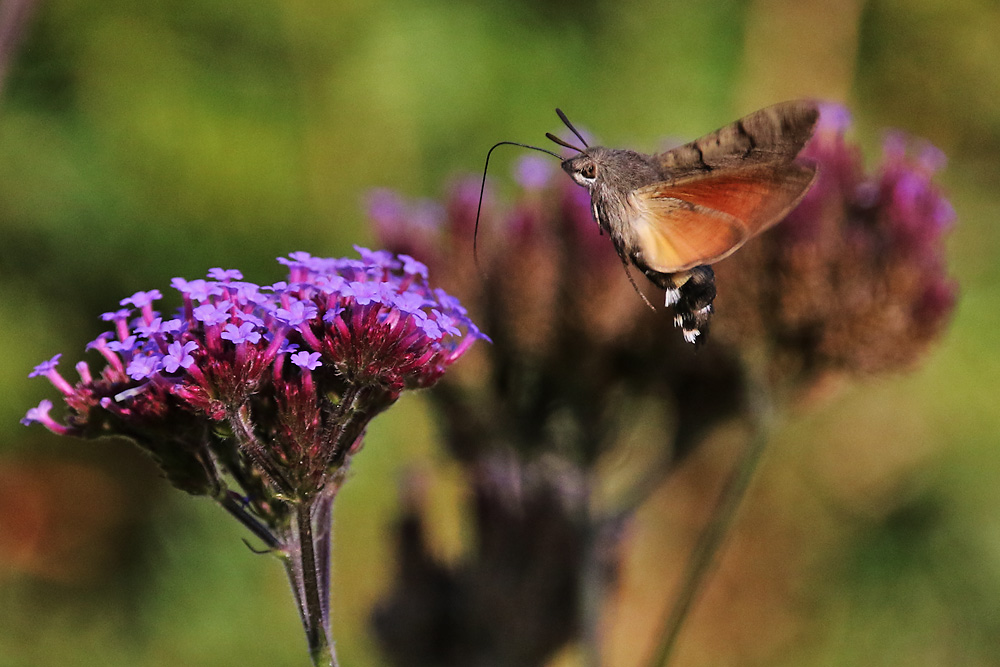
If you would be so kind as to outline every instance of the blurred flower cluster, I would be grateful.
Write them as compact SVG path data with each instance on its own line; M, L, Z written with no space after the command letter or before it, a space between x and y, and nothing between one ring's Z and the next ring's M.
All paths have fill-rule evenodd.
M613 582L619 562L615 551L625 519L666 474L715 425L739 414L745 391L738 359L724 346L706 345L696 355L677 333L670 314L651 311L634 291L609 240L598 235L587 193L562 175L556 163L531 156L519 160L515 168L519 196L508 210L487 198L480 227L478 268L470 251L480 186L473 178L456 184L444 207L431 202L407 202L388 190L372 192L368 210L380 242L392 250L419 256L489 332L494 344L471 352L471 363L453 373L430 394L442 418L447 448L463 467L471 496L475 546L464 561L448 565L437 561L424 536L421 493L407 492L399 536L399 581L375 612L375 628L387 653L398 665L541 665L594 622L581 614L583 598ZM653 456L623 488L602 490L595 471L611 452L633 450ZM662 425L653 434L642 431L649 421Z
M817 183L785 221L718 266L720 326L720 337L733 346L765 344L777 377L808 384L832 374L864 374L910 368L949 321L958 290L946 272L943 237L955 219L955 212L933 177L946 164L943 153L930 144L912 141L900 132L889 133L884 140L882 161L869 174L859 148L844 137L851 123L846 109L829 105L823 109L815 136L801 155L820 164Z
M903 135L891 135L875 175L866 174L859 149L844 137L850 122L845 110L826 105L816 135L802 155L819 163L820 181L785 221L717 266L717 336L696 353L675 334L670 312L651 312L635 294L608 239L600 237L586 192L558 173L556 162L533 156L520 158L515 167L516 192L510 206L498 204L487 190L479 238L479 266L473 260L472 237L479 193L478 180L457 182L444 204L406 200L390 190L374 191L369 198L369 216L380 243L418 258L465 304L495 342L470 353L473 360L430 392L443 423L448 451L462 466L471 498L475 545L461 561L438 561L425 535L422 494L407 491L398 534L398 579L376 611L374 625L386 653L399 665L541 665L565 644L594 633L593 591L612 585L619 562L618 541L635 508L675 469L679 461L725 422L750 419L750 392L782 388L774 400L795 397L830 372L859 374L907 368L940 333L951 312L956 292L944 269L942 239L954 212L932 179L943 158L928 145L909 155ZM615 453L653 450L616 493L606 492L604 462Z
M75 366L81 380L72 385L57 369L60 354L36 367L31 376L46 376L61 393L68 409L62 423L51 416L51 400L29 411L23 423L39 422L55 433L80 437L125 436L153 455L171 484L191 494L211 496L285 560L317 662L329 661L328 582L331 503L371 419L395 402L403 390L429 387L482 336L456 298L427 284L428 267L408 256L358 248L361 259L323 259L299 252L279 261L289 268L288 280L263 287L243 280L239 271L212 269L207 280L173 279L183 303L173 318L154 310L160 291L139 292L121 301L123 308L103 315L113 328L87 346L101 355L104 365L96 374L85 361Z

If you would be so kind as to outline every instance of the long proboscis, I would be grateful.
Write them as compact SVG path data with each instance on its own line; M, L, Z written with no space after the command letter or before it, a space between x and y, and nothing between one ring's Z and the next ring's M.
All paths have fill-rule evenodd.
M553 156L560 160L564 159L556 153L543 148L515 142L507 141L501 141L491 147L487 154L485 163L483 176L474 229L474 241L473 245L474 259L477 266L479 265L478 258L478 230L481 211L484 195L490 157L493 151L498 147L504 145L511 145L530 149L542 152Z

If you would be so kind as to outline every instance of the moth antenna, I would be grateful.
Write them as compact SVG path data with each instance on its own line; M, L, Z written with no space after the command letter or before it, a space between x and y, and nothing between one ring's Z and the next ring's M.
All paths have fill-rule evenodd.
M479 266L478 255L478 248L477 244L479 223L490 157L493 151L498 147L504 145L512 145L539 151L553 156L562 161L562 157L554 152L546 149L516 142L505 141L501 141L490 148L487 154L485 163L480 195L477 207L476 219L474 229L474 239L473 246L474 260L477 267Z
M573 133L583 144L585 147L589 148L589 145L580 132L573 126L564 113L560 108L556 108L556 112L559 117L562 121Z
M584 149L581 149L568 143L560 138L556 136L551 133L546 133L546 137L555 143L566 148L582 153Z
M653 312L657 312L655 308L645 295L638 287L629 269L629 264L627 259L624 254L618 253L621 260L627 277L633 288L643 301Z

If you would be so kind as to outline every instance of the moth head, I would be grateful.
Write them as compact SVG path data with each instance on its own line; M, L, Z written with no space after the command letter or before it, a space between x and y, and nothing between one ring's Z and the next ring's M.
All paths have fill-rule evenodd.
M564 160L561 165L564 171L568 173L575 183L588 189L589 191L593 189L599 177L601 170L597 160L587 151L568 159Z
M561 166L577 184L592 191L596 185L601 171L599 163L600 159L600 154L604 149L597 147L590 147L584 137L572 124L561 110L557 108L556 112L564 124L569 128L582 144L583 148L574 145L550 133L545 133L548 138L559 145L577 152L576 156L563 160Z

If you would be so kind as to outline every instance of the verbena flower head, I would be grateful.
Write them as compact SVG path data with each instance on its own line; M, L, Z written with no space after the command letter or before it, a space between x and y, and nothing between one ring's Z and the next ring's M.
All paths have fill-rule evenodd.
M38 422L57 433L88 438L116 434L131 438L154 455L173 484L194 494L225 494L224 473L236 480L262 517L276 519L275 499L309 498L336 477L359 446L364 429L372 417L393 403L404 390L431 386L477 339L484 338L457 300L427 284L427 267L408 256L357 248L361 259L329 259L298 252L278 260L290 270L286 281L264 286L244 281L239 271L212 269L207 280L173 279L183 305L172 315L161 314L153 307L163 297L158 290L137 293L121 301L121 309L102 315L112 328L87 346L103 356L104 367L95 374L84 361L77 365L80 380L73 385L56 370L60 354L36 367L31 376L45 375L61 392L68 409L62 423L50 416L51 400L29 411L23 423Z

